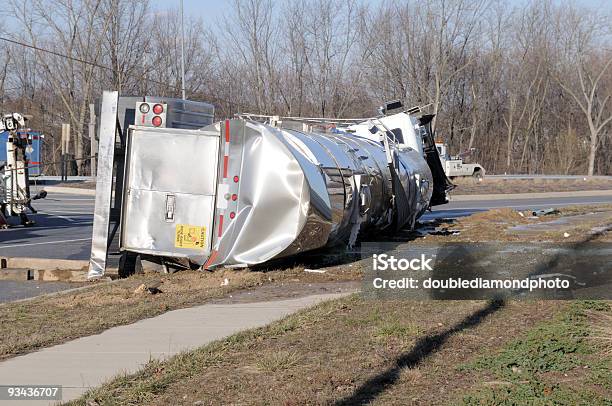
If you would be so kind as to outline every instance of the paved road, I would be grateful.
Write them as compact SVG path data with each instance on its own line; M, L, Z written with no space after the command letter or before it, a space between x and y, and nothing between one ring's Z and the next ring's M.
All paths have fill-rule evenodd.
M544 179L548 180L553 179L581 179L585 178L592 179L612 179L612 176L600 175L588 177L583 175L522 175L518 174L510 175L491 175L487 174L486 176L487 178L508 179Z
M6 230L0 230L0 256L30 257L64 259L88 259L92 232L94 197L71 194L50 193L46 199L33 202L34 207L39 210L38 214L31 215L32 219L36 221L36 226L26 228L17 227ZM8 220L13 224L18 223L15 217Z
M612 203L612 195L607 196L586 196L570 197L540 198L530 198L499 200L478 200L452 201L448 204L434 208L431 213L426 214L426 218L445 217L454 218L464 216L494 208L511 208L519 210L538 209L553 207L559 207L582 204L589 204Z
M94 197L72 194L49 193L47 199L35 201L35 207L41 211L32 217L37 221L37 225L29 228L16 227L8 230L0 231L0 256L27 257L85 260L89 258L93 218ZM432 213L427 214L427 218L438 217L460 217L491 208L508 207L519 209L536 209L581 204L612 203L612 196L602 196L555 197L554 199L545 199L541 198L529 199L524 198L503 200L454 201L446 205L435 208Z

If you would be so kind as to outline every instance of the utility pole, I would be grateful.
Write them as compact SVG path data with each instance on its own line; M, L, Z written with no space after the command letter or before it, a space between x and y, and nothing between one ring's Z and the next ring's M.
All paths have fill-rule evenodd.
M90 173L92 177L96 177L96 173L97 165L96 159L98 151L98 143L95 136L95 126L96 122L95 107L93 103L89 105L90 113L89 131L90 143L90 157Z
M61 180L66 181L68 176L69 166L69 159L70 137L70 124L62 124L61 148L62 156L61 163L62 167L61 172Z
M184 100L186 99L185 86L185 76L184 53L184 21L183 0L180 0L180 7L181 29L181 83L182 99Z

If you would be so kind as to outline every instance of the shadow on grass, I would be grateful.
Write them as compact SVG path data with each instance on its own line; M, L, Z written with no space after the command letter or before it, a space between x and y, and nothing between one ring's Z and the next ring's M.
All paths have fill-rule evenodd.
M426 358L431 355L443 346L450 336L464 330L477 326L486 318L501 309L505 304L504 300L497 299L489 302L487 306L470 315L452 327L440 333L420 338L410 352L404 353L397 358L393 366L373 377L364 383L349 396L334 403L338 406L361 405L369 404L381 394L396 383L400 377L403 368L412 368L418 365ZM542 262L534 267L529 276L536 276L556 270L568 260L568 254L557 254L550 259ZM597 232L590 233L584 240L569 245L570 252L579 252L588 248L590 243L606 233L612 231L612 225L608 225ZM468 265L471 259L469 255L462 253L466 256ZM520 294L518 290L514 295Z
M468 316L461 321L450 328L440 333L423 337L419 339L411 351L400 355L393 366L370 379L363 384L350 396L335 402L335 405L342 406L363 405L368 404L375 399L383 392L396 383L400 377L402 369L407 368L412 368L420 364L423 360L436 351L453 335L463 330L477 326L489 316L502 308L505 304L503 300L494 300L489 302L487 306Z

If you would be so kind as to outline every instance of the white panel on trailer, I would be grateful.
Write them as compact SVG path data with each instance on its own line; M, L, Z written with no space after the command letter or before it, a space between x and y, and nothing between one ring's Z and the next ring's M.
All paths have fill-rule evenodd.
M134 252L188 258L198 262L210 255L216 193L219 144L219 132L162 128L131 127L129 134L122 229L121 248Z

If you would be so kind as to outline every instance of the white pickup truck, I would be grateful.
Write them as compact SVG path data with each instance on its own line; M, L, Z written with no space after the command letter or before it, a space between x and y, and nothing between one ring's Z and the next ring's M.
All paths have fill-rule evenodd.
M464 176L472 176L476 178L483 178L485 174L484 168L479 163L469 164L464 163L461 157L452 157L448 152L447 144L436 142L436 147L446 174L449 178Z

